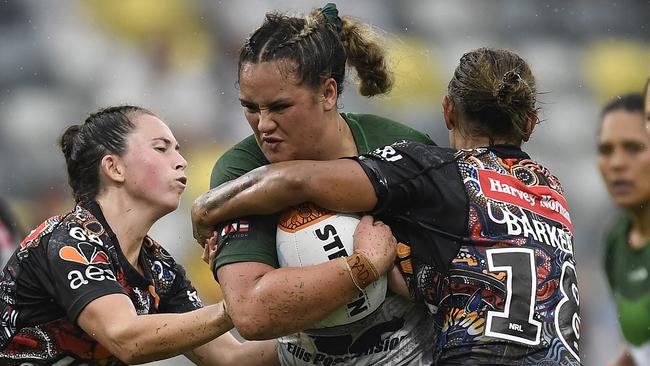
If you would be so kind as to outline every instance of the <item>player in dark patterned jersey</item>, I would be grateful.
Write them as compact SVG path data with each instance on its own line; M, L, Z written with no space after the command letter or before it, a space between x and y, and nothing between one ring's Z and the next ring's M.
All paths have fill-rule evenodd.
M381 148L358 158L324 162L309 161L280 163L256 170L205 194L202 199L212 202L214 208L204 214L210 219L217 221L241 215L270 213L306 200L335 211L370 211L390 223L397 239L408 244L397 247L398 262L410 296L426 304L434 314L440 334L435 350L437 365L579 365L580 315L573 246L573 226L560 181L544 166L530 158L520 147L530 136L537 121L535 81L527 63L516 54L505 50L480 48L463 55L452 79L443 106L446 125L450 132L451 149L405 141Z
M230 333L218 337L233 327L222 303L204 307L183 269L162 247L146 234L158 219L176 209L186 183L184 171L187 163L179 153L176 141L168 127L150 112L137 107L124 106L104 109L88 117L84 123L68 127L60 141L66 160L70 182L77 204L71 212L48 219L26 237L11 257L0 278L0 365L120 365L152 361L183 353L195 363L212 365L277 363L274 341L239 343Z

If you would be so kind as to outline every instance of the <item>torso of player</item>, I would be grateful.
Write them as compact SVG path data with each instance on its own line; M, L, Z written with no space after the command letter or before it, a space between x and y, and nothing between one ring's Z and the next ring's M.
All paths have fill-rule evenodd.
M432 362L432 348L435 338L432 319L425 308L389 293L383 305L367 318L351 325L304 332L280 338L279 357L283 365L426 365ZM276 251L275 234L278 217L272 223L262 222L256 217L236 220L223 226L218 242L219 249L213 270L228 263L246 261L262 262L278 267ZM345 113L341 114L351 128L359 154L403 139L432 143L427 136L407 126L376 116ZM233 147L220 158L213 171L211 182L212 188L267 163L253 138L249 137Z
M86 304L100 296L113 293L123 293L130 297L138 315L170 311L188 311L202 306L196 293L184 276L184 271L177 266L167 252L150 238L146 237L140 257L145 270L143 276L130 266L116 244L116 239L103 219L99 219L90 211L77 205L74 211L66 215L50 218L25 238L6 267L1 286L2 299L0 303L2 319L7 319L2 324L0 356L9 365L49 365L53 364L122 365L120 361L112 356L107 350L68 319L75 319ZM179 283L187 284L188 293L178 298L176 293ZM101 215L98 205L91 203L95 213Z
M418 223L412 231L419 231L410 246L397 246L400 268L416 297L427 305L434 314L440 333L436 350L436 363L442 365L460 362L473 365L579 365L579 301L573 253L573 229L567 205L559 181L543 166L533 161L517 147L510 145L459 151L410 143L394 144L390 156L377 150L360 160L366 172L376 176L375 188L379 196L377 212L381 215L385 212L401 220ZM453 242L461 245L445 265L449 272L438 271L439 263L432 263L424 256L431 252L443 255Z
M630 223L628 217L622 217L609 233L606 247L605 266L611 289L616 303L619 323L631 353L638 365L650 365L650 241L638 249L632 249L628 243L628 236Z

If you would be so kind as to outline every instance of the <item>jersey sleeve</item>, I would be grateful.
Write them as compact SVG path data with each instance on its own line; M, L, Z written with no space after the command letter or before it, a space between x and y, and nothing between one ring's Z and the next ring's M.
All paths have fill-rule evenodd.
M252 216L221 223L217 226L218 235L216 260L214 260L212 270L216 280L218 268L226 264L242 262L256 262L266 264L275 268L279 268L276 249L276 236L277 224L279 219L279 215L266 215L264 216Z
M110 294L119 293L126 294L117 280L114 266L103 242L99 237L88 234L81 226L69 223L61 224L52 234L49 240L46 254L51 276L51 282L54 288L53 294L56 301L64 308L69 320L76 323L77 318L81 312L89 303L98 298Z
M427 264L435 265L438 270L445 272L460 248L460 244L467 234L467 226L469 206L467 194L459 174L455 158L455 150L437 147L416 142L403 141L388 146L382 147L359 157L358 161L373 185L377 198L377 204L372 213L388 223L403 230L401 237L396 235L398 240L403 240L411 245L414 257Z
M217 247L217 254L212 266L213 276L217 279L217 269L228 264L240 262L254 262L263 263L275 268L279 267L277 256L275 239L278 219L277 215L243 217L220 223L215 228L218 234ZM258 167L268 164L253 137L249 137L225 153L216 163L211 176L211 188L236 178Z
M417 207L438 207L442 208L453 199L453 195L464 191L451 152L440 149L432 150L427 148L427 145L417 142L404 141L376 149L368 154L361 155L358 160L373 185L378 201L374 210L375 214L388 214L407 211Z

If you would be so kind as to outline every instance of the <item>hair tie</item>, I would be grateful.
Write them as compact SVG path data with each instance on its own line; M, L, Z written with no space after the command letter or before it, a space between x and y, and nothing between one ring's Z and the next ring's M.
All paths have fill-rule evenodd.
M319 9L321 13L324 17L326 21L326 24L330 24L334 26L338 33L342 28L342 21L338 14L338 11L334 3L327 3L325 6Z

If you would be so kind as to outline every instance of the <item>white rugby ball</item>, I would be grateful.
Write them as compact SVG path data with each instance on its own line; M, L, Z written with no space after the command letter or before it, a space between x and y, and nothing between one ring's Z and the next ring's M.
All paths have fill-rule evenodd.
M354 231L360 220L358 216L347 214L338 213L323 209L311 203L306 203L294 207L284 212L281 216L278 226L276 237L276 246L280 267L297 267L318 264L343 256L351 255L354 249L353 240ZM314 328L330 327L347 324L360 320L370 314L382 304L385 298L387 287L386 275L367 286L357 299L337 309L320 322L314 325Z

